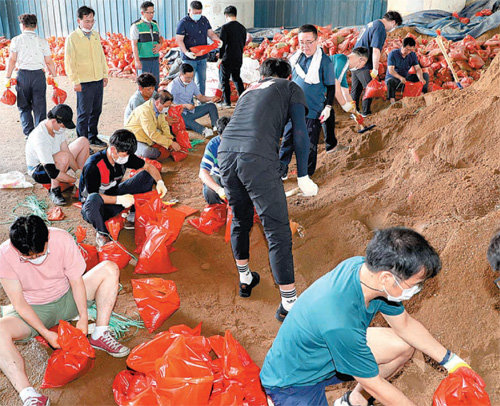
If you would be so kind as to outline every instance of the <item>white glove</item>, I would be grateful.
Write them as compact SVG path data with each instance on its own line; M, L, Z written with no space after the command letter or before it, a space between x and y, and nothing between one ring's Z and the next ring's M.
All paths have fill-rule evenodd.
M298 186L304 195L305 196L315 196L318 192L318 186L310 179L308 175L305 176L297 178Z
M462 359L457 355L453 353L452 354L449 360L442 366L445 367L449 373L451 373L455 371L459 368L461 367L465 367L470 368L470 366Z
M134 203L134 196L131 194L124 194L126 195L122 195L116 196L116 204L121 205L125 208L127 208L131 207Z
M344 111L348 113L354 113L356 109L356 103L353 101L349 102L348 102L341 106Z
M373 79L377 78L378 74L378 69L372 69L370 72L370 74L372 78Z
M167 189L163 181L164 180L158 180L156 186L156 190L160 196L160 198L163 198L167 192Z
M320 117L319 118L321 122L322 123L326 121L330 116L331 110L331 106L325 106L321 113Z
M216 192L218 195L222 200L226 200L226 196L225 191L223 187L221 187L217 189Z
M184 54L190 59L194 59L192 60L196 59L196 55L192 52L191 51L188 51Z

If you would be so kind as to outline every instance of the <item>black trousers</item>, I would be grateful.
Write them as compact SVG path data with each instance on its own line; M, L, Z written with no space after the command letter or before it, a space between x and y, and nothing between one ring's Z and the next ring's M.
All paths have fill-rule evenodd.
M319 119L314 119L306 118L306 125L310 143L309 142L310 147L308 161L308 175L312 176L315 172L317 161L317 147L321 130L321 124ZM279 154L279 157L281 164L280 174L284 177L288 171L288 166L292 158L294 152L293 129L291 121L289 121L285 127Z
M404 89L404 85L402 85L400 80L394 77L390 77L386 82L388 91L388 98L395 98L398 88ZM429 76L427 73L422 73L426 83L423 88L423 93L427 93L428 90ZM410 74L406 79L411 82L415 83L419 82L419 77L415 74Z
M352 99L356 102L356 107L358 111L360 111L359 104L362 92L366 87L368 83L372 80L370 73L370 69L364 68L356 71L351 71L352 77L351 91L351 95ZM370 98L362 101L362 113L365 115L371 114L371 107L372 99Z
M233 217L231 229L231 241L234 258L238 260L249 259L249 235L253 225L254 207L262 223L268 244L270 265L276 284L283 285L294 283L294 270L292 252L292 237L289 222L286 198L279 172L279 161L267 159L254 154L230 152L219 152L218 157L222 183L224 187L228 201L233 213Z
M24 136L28 137L31 131L42 121L46 118L46 82L44 70L36 70L32 71L28 70L20 69L17 75L17 83L16 87L17 97L17 105L20 112L20 119L23 129Z
M337 146L338 142L335 135L335 114L334 107L332 106L330 115L326 122L322 124L322 127L325 140L325 147L326 151L330 151Z
M239 95L241 95L244 91L243 81L240 76L241 64L237 65L233 65L222 62L221 65L221 80L222 90L224 97L224 102L227 104L231 104L231 94L230 79L232 78L233 82L234 82Z

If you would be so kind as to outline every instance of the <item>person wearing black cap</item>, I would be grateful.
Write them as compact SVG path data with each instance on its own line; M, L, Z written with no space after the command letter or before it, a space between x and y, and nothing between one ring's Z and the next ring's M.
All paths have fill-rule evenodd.
M74 129L72 108L65 104L59 104L50 110L47 116L31 133L27 141L25 153L28 172L37 183L50 184L49 196L54 204L63 206L66 202L61 191L60 182L75 183L77 179L66 172L71 168L75 173L80 172L89 156L89 142L87 138L80 137L68 145L66 138L66 129Z

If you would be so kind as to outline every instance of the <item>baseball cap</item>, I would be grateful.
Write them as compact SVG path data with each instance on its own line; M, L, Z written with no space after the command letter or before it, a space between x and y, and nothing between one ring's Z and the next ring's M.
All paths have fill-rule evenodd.
M48 113L49 118L53 118L59 121L68 129L73 129L76 127L72 120L73 116L73 112L70 106L63 104L59 104L50 110L49 115Z

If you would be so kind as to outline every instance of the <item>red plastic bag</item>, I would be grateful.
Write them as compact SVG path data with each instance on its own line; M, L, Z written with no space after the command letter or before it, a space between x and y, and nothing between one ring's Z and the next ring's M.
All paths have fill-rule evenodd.
M64 103L67 97L67 93L65 91L54 85L53 88L52 100L56 105Z
M3 103L7 105L14 105L16 102L16 96L10 89L6 89L2 95L1 99L0 100Z
M62 207L54 206L47 212L47 219L50 221L59 221L64 219L65 217L65 215L61 208Z
M209 52L218 48L218 42L213 42L212 44L208 45L202 45L191 47L189 50L194 53L195 53L196 56L200 56L208 54Z
M146 240L144 244L136 266L134 272L136 274L152 274L150 273L162 274L171 273L177 271L171 262L169 254L171 247L166 242L171 238L171 232L155 221L151 221L146 227Z
M202 322L200 322L196 327L192 329L189 327L185 325L178 325L170 327L168 330L170 333L175 334L195 336L200 336L201 332Z
M171 153L170 154L175 162L179 162L187 158L188 154L186 151L181 150L179 151L171 151Z
M151 221L156 219L156 214L161 212L163 204L159 194L155 191L134 195L135 206L136 210L135 219L135 236L136 252L140 253L146 237L145 226Z
M491 404L489 397L485 390L485 383L476 373L469 368L462 367L447 376L440 384L436 390L433 397L433 406L490 406Z
M90 270L99 264L99 257L97 247L96 247L92 245L81 243L79 243L79 248L82 255L86 263L86 272Z
M165 280L161 278L150 278L146 279L139 279L131 280L134 299L136 303L141 317L150 334L162 325L164 321L180 307L180 300L175 283L169 280Z
M206 234L210 235L219 230L226 222L226 204L215 204L211 205L207 205L203 210L199 218L188 219L188 223L202 232Z
M118 265L119 269L125 268L128 264L131 258L126 249L123 245L116 241L112 241L105 244L99 249L98 254L100 262L107 260L114 262Z
M422 93L423 87L423 83L419 82L414 83L409 81L407 81L404 86L403 97L417 97L421 95Z
M184 109L185 108L181 105L171 105L169 108L168 115L171 117L177 117L178 119L177 123L175 123L171 126L173 134L177 135L179 131L186 130L184 119L183 120L182 113Z
M386 82L375 80L377 79L374 79L370 81L365 89L365 91L363 99L376 98L383 98L385 99L387 92L387 87L385 83Z
M244 404L244 393L241 385L236 382L230 381L228 385L223 390L221 393L216 393L214 396L213 391L209 402L209 406L240 406Z
M61 348L54 351L49 359L41 387L42 388L51 388L60 387L83 375L91 369L94 365L95 351L90 345L85 335L66 321L61 320L59 325L58 334L58 342Z
M471 56L470 54L469 60L468 62L471 67L475 69L479 69L483 67L485 63L482 58L478 55L476 54L472 54Z
M119 213L119 214L109 219L105 222L105 225L110 235L113 240L118 240L118 237L120 232L124 227L125 219L126 218L122 217L122 213Z
M77 243L79 243L83 242L86 237L87 230L86 228L81 226L77 226L75 233Z
M180 145L183 150L188 150L193 147L192 146L190 142L189 135L187 131L185 130L181 130L177 132L176 137L176 142Z
M127 370L121 370L116 376L113 382L112 388L115 401L119 406L126 406L133 405L137 406L142 405L153 405L157 403L155 394L152 390L152 386L156 384L152 377L139 372Z

